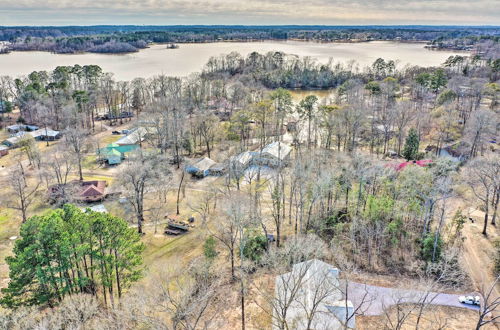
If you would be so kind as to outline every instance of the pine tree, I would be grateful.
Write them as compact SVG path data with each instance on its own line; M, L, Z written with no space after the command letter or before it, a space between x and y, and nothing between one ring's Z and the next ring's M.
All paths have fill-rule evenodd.
M17 240L14 249L14 255L6 258L10 271L10 281L8 287L2 290L3 296L0 303L8 307L27 305L46 305L53 306L62 300L64 296L80 293L102 294L106 305L108 300L113 303L114 296L121 297L123 289L139 279L141 275L142 253L144 246L140 241L140 237L124 220L110 215L87 210L83 211L72 205L65 205L62 209L58 209L42 216L35 216L29 219L22 225L20 234L21 238Z
M403 155L408 161L417 159L419 150L419 137L417 131L413 128L411 128L405 142L404 150L403 151Z

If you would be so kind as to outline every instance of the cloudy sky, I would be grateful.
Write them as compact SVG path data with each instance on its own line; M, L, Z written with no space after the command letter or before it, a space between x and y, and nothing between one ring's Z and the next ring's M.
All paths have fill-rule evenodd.
M387 25L410 24L453 25L500 25L500 0L304 0L300 1L294 0L0 0L0 25L81 25L104 24L151 24L156 25L189 24L315 24L331 25L374 24Z

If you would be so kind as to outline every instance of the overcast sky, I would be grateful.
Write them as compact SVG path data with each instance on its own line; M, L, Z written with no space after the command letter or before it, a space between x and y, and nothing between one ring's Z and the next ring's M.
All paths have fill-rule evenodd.
M0 0L0 25L83 25L106 24L146 24L161 25L184 24L305 24L340 25L374 24L387 25L411 24L450 25L500 25L500 0L304 0L300 1L294 0Z

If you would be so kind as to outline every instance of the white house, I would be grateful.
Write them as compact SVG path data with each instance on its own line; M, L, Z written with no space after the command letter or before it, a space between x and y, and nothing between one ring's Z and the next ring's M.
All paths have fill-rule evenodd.
M147 128L143 127L140 127L133 129L129 134L121 138L117 141L115 143L121 146L126 145L135 145L145 140L149 132L148 132Z
M201 177L205 177L209 175L210 173L210 168L216 164L216 162L211 159L207 157L205 157L200 159L194 163L190 164L185 167L186 172L193 175L194 176Z
M254 152L246 151L230 158L230 165L234 170L241 171L245 170L250 164L252 160L256 153Z
M262 165L274 167L287 165L290 158L291 147L281 142L274 142L264 147L261 153L255 156L254 161L257 165Z
M324 262L317 259L313 259L293 265L291 272L277 276L275 282L275 300L273 304L273 329L279 329L285 324L288 329L302 329L331 330L348 328L355 329L355 321L354 308L352 302L344 299L339 280L339 270Z

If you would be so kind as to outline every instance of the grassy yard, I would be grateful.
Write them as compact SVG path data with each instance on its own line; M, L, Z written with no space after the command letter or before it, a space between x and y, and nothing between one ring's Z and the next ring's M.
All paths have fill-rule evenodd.
M5 258L10 255L15 241L9 238L11 237L19 235L20 217L13 213L16 213L12 210L3 208L0 208L0 288L6 287L8 282L9 274L8 267L5 261Z

